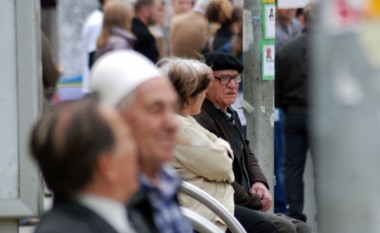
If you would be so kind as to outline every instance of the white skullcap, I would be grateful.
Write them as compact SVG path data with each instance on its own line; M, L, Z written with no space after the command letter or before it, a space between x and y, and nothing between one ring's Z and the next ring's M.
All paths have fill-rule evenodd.
M107 105L116 106L128 95L132 92L139 86L145 82L154 78L164 77L153 63L142 55L132 50L116 50L108 53L99 58L95 63L91 71L91 91L99 93L101 102Z

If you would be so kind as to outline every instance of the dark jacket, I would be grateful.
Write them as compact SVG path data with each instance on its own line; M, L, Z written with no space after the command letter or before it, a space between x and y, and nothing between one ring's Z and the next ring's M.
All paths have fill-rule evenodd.
M159 232L155 225L153 217L153 208L148 199L148 197L146 193L141 190L139 190L130 201L127 208L129 217L136 230L141 233L159 233Z
M101 217L91 210L83 206L78 203L70 201L55 201L52 209L44 214L36 228L35 233L66 233L70 232L74 233L117 233L117 231L107 222Z
M229 110L232 115L232 119L235 124L235 128L228 120L225 113L217 108L211 101L206 98L203 104L201 113L194 118L204 127L219 137L222 138L230 143L231 147L235 154L235 157L233 163L233 167L235 178L235 182L232 184L235 191L234 199L235 197L235 204L241 205L253 209L261 209L262 206L261 201L258 195L250 193L249 188L256 182L262 182L268 187L266 179L260 167L256 158L249 148L249 142L244 138L241 124L238 116L236 112L229 109ZM243 156L240 159L238 155L239 153ZM246 170L247 174L247 178L244 178ZM249 184L244 184L246 179Z
M308 29L304 29L301 35L285 44L276 54L276 71L275 90L275 106L282 109L286 112L300 113L304 113L307 111L309 103L309 93L308 89L309 83L309 64L310 56L308 46L310 38L310 33Z
M203 54L205 54L212 51L217 51L223 48L223 46L227 44L232 41L234 35L232 31L229 29L224 27L220 27L215 33L215 35L209 38L203 50L202 51Z
M222 27L216 31L213 42L213 49L214 51L219 50L226 44L232 40L234 35L232 31L228 28Z
M132 28L131 30L136 37L137 39L133 47L137 52L139 52L144 55L148 58L155 64L158 60L159 56L159 52L156 44L156 40L153 35L149 31L147 26L139 19L135 17L134 17L132 21Z
M134 196L130 201L127 207L128 211L129 218L135 229L140 233L160 233L156 226L153 217L153 208L148 198L147 193L140 189ZM179 204L178 197L178 192L175 197L175 201Z

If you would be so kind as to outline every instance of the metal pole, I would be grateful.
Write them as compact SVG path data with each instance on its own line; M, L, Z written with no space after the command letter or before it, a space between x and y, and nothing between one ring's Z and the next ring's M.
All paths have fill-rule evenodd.
M261 167L268 181L273 196L274 159L274 120L273 116L274 108L274 81L262 80L262 58L259 44L262 39L261 4L261 0L244 0L244 18L243 20L244 26L243 30L244 34L243 48L244 64L245 68L244 73L244 99L248 102L243 105L247 121L247 138L250 142L251 149L258 159Z

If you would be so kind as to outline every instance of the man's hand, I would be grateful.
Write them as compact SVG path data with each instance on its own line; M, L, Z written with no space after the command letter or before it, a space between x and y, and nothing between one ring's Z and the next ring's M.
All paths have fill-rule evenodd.
M262 201L262 204L263 206L261 210L265 212L266 211L271 207L273 199L272 198L271 194L267 188L264 184L260 182L257 182L253 184L250 190L253 193L255 193L259 195Z

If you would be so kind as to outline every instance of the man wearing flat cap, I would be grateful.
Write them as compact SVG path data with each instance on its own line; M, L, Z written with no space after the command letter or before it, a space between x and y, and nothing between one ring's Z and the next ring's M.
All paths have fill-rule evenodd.
M115 107L119 110L123 118L130 126L138 146L140 172L139 181L141 188L128 205L128 213L130 218L139 232L161 232L192 233L191 225L181 212L178 204L177 193L181 181L173 170L164 165L173 158L177 126L176 118L177 102L177 95L168 78L162 75L153 63L142 55L134 51L119 50L108 53L100 58L93 66L91 78L92 91L97 93L104 104Z
M235 177L235 181L233 185L235 192L234 198L235 204L244 206L248 208L256 210L266 218L274 223L279 233L304 233L311 232L311 229L303 222L281 215L266 213L270 208L272 203L272 196L268 189L268 184L255 156L250 150L249 143L244 136L240 120L236 112L229 106L236 102L238 94L238 87L241 80L240 74L244 68L243 64L237 59L230 54L219 52L210 52L205 55L205 61L213 70L214 79L211 83L207 91L206 98L202 106L202 112L195 118L201 125L213 133L229 142L234 152L235 156L233 163L233 169Z

